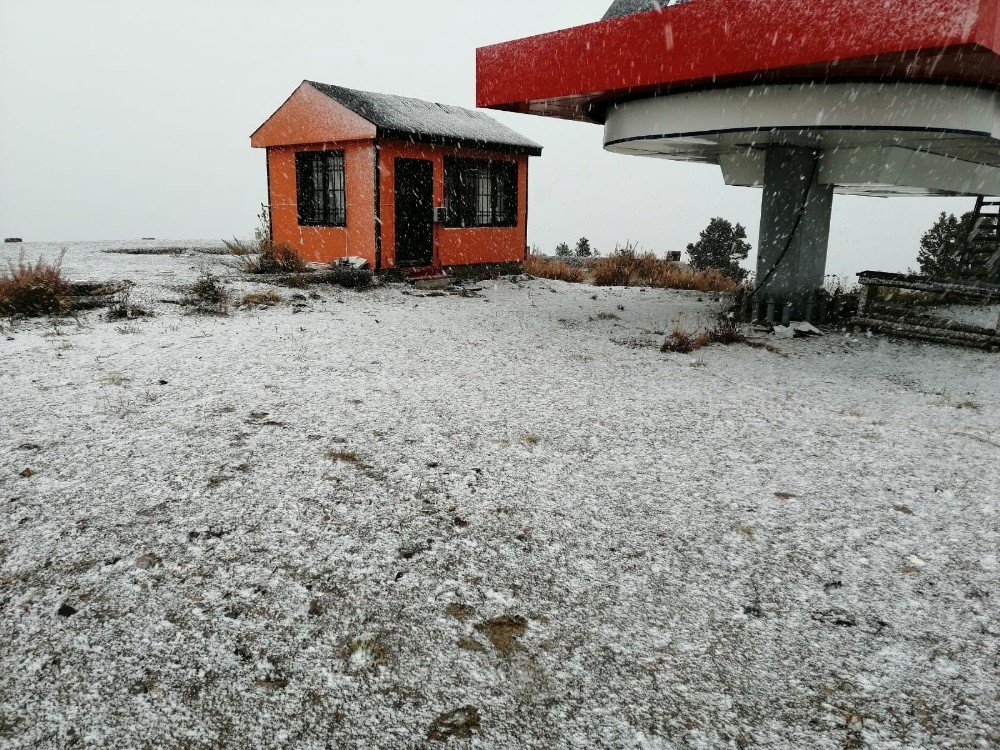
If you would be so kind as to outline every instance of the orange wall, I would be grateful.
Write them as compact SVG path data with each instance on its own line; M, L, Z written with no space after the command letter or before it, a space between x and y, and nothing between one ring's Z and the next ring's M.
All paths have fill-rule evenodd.
M273 240L277 243L286 243L299 251L304 259L311 262L328 263L338 258L352 256L364 258L375 268L375 213L374 149L372 140L339 144L268 148L269 197ZM297 151L343 150L345 154L346 192L346 227L300 227L298 223L295 157Z
M383 221L382 249L383 267L387 268L395 266L394 199L394 159L398 157L426 159L434 162L434 206L444 206L445 200L444 158L454 156L514 161L520 164L518 191L518 227L447 228L441 224L434 224L434 265L440 266L524 261L527 242L527 156L497 154L472 150L395 142L384 142L380 144L381 182L381 214Z
M373 269L376 265L376 221L375 216L374 141L352 141L347 143L268 148L269 197L273 241L293 246L308 261L322 263L349 256L366 258ZM507 160L519 163L518 198L518 227L449 228L437 223L434 228L434 266L516 262L524 261L526 247L528 157L392 141L380 143L380 200L382 225L381 268L395 267L395 232L394 161L397 157L426 159L434 162L434 202L437 207L445 204L444 158L451 156ZM347 213L347 228L298 226L295 152L317 150L343 150L345 154Z
M317 90L307 83L303 83L292 95L251 137L251 146L256 148L360 140L373 140L377 133L374 125Z

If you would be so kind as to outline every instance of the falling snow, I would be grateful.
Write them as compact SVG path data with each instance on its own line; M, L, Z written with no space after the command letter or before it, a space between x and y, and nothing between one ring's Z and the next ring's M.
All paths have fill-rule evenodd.
M101 253L107 245L71 245L65 263L74 278L131 278L155 317L122 326L90 313L76 321L20 323L0 336L4 413L0 426L0 737L4 748L420 748L439 744L485 748L845 748L996 747L1000 741L997 701L1000 395L995 356L831 332L821 339L775 342L776 350L711 347L692 356L659 352L664 330L707 324L719 304L693 293L606 289L521 278L488 282L466 296L426 296L395 284L363 294L320 288L268 310L234 310L229 318L192 318L171 303L204 266L223 274L234 292L261 291L216 255L132 256Z

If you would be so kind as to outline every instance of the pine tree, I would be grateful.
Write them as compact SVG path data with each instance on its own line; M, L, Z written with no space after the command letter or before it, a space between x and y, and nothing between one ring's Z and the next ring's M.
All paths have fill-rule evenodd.
M960 219L954 215L942 212L936 222L921 238L918 259L921 272L925 275L944 279L961 277L966 275L963 256L971 230L973 214L968 212Z
M706 229L701 232L699 241L688 245L687 250L693 267L701 270L714 268L737 280L743 280L749 273L738 264L747 258L752 247L746 240L747 236L745 228L740 224L734 225L726 219L713 218Z
M557 257L570 257L572 253L571 249L567 243L561 243L556 247L555 252Z
M577 257L588 258L595 254L588 238L582 236L577 243L575 253Z

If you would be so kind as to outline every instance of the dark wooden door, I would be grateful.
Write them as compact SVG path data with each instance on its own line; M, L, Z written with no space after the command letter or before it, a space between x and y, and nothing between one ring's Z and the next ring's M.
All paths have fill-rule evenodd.
M428 266L433 264L433 237L434 233L433 210L433 163L427 160L396 158L395 163L395 245L397 266Z

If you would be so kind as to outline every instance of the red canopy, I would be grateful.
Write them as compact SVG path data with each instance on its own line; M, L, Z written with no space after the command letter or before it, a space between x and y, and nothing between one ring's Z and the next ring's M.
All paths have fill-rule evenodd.
M699 0L691 3L605 21L479 49L477 53L477 105L484 107L602 123L607 104L663 92L751 83L853 80L946 82L1000 87L1000 0L823 0Z

